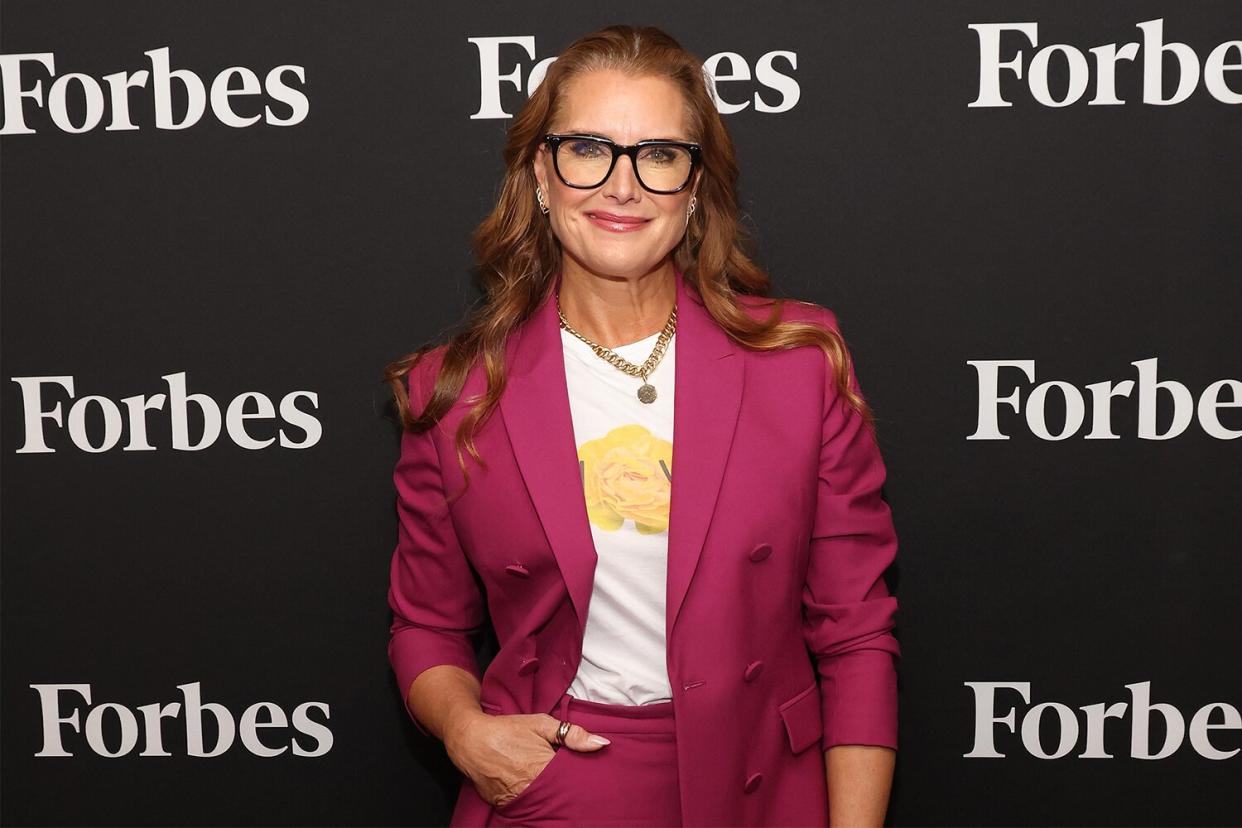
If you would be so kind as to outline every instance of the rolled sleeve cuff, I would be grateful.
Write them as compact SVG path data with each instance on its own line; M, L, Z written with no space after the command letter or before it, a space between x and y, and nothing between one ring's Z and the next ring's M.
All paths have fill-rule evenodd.
M821 693L824 730L822 744L824 750L837 745L874 745L897 749L897 676L894 656L888 651L872 650L847 653L824 661L821 665Z
M427 669L444 664L455 665L472 674L481 682L482 677L475 652L467 637L454 635L416 628L411 628L399 632L391 637L388 648L389 658L396 676L402 696L402 702L408 716L422 734L433 736L410 710L408 698L410 688L416 678Z

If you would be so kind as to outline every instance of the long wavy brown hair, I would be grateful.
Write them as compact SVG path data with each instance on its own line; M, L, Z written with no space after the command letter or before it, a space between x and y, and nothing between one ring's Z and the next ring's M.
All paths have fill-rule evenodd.
M691 139L702 147L697 206L684 236L672 252L674 264L702 298L707 311L731 339L750 350L775 350L814 344L824 350L833 380L845 402L874 427L872 411L851 386L849 355L839 332L810 322L780 321L783 299L772 299L773 310L765 320L754 319L737 295L768 297L770 278L744 251L752 243L740 220L735 187L739 172L733 143L715 105L701 61L661 29L614 24L577 39L554 62L509 127L503 154L506 171L496 206L475 230L471 241L484 296L465 320L463 329L448 340L433 391L421 413L412 412L405 377L439 343L430 342L390 363L385 372L403 428L420 433L433 427L457 401L470 369L482 359L488 387L461 421L456 432L457 459L469 484L462 448L484 466L472 438L499 402L506 384L505 346L508 336L530 316L551 289L561 265L561 250L550 225L537 208L532 160L559 109L565 84L582 73L604 69L618 70L633 76L657 76L675 83L685 99Z

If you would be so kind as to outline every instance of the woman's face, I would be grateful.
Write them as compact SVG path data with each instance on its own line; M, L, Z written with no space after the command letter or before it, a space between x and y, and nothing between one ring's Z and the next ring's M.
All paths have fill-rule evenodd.
M702 172L697 169L692 183L679 193L665 195L648 192L638 182L630 158L619 157L607 181L594 189L578 189L566 186L556 174L550 146L542 144L535 158L534 171L549 211L547 216L563 250L567 267L578 267L596 275L617 278L636 278L657 269L686 232L688 204ZM649 139L694 140L687 130L685 103L675 84L659 76L632 77L610 69L585 72L567 83L562 93L562 113L551 122L548 132L591 134L625 145ZM641 220L621 231L599 219L599 213Z

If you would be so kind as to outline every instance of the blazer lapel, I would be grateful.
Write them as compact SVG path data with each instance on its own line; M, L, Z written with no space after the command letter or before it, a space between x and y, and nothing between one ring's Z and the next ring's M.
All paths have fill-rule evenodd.
M695 292L679 274L675 360L674 430L668 556L666 627L666 642L671 642L674 625L700 557L715 506L738 418L743 388L745 362L737 346L714 321Z
M563 576L578 618L580 633L584 629L597 559L587 514L574 437L559 323L555 303L550 292L529 319L510 336L507 346L509 380L498 404L518 465ZM715 505L740 408L744 363L734 342L720 329L684 279L676 273L678 320L676 333L674 427L667 583L666 634L670 641L673 626L696 568Z
M580 632L584 629L597 557L589 525L574 436L558 316L553 295L560 283L559 274L552 289L529 319L511 334L507 343L508 378L499 406L518 466L565 581L578 618Z

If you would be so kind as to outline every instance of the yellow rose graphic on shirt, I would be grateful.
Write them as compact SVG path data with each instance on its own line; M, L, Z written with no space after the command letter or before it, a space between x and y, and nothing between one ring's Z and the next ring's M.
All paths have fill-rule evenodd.
M633 520L637 531L642 534L656 533L668 530L671 486L672 443L654 435L642 425L631 424L614 428L602 437L584 443L577 449L589 521L605 531L617 531L627 519Z

